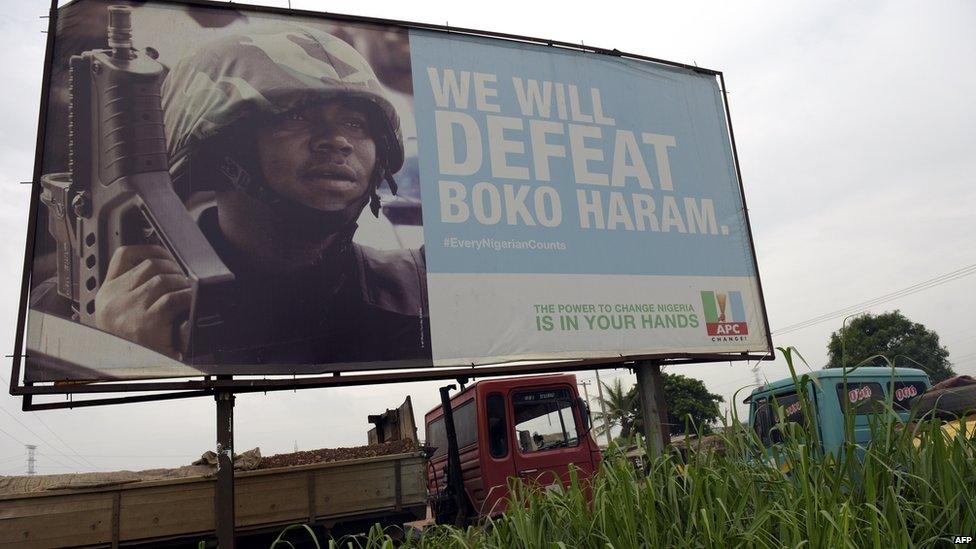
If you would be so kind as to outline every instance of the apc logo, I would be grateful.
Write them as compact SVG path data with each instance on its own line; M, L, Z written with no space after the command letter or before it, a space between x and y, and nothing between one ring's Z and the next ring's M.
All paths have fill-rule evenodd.
M701 291L701 297L707 332L709 336L713 336L712 341L737 341L745 339L748 331L741 292L737 291L722 292L710 291Z

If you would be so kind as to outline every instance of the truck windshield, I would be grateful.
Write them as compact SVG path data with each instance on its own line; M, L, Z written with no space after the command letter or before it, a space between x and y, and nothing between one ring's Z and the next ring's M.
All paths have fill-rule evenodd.
M524 454L565 447L575 446L579 445L579 436L573 412L571 396L568 389L547 389L536 391L516 393L513 398L514 406L515 430L520 451Z

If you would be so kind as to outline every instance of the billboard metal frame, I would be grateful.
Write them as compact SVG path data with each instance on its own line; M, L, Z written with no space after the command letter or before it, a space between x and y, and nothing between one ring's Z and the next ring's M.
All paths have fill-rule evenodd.
M10 383L10 394L24 396L23 410L39 410L187 398L214 395L219 391L243 393L449 379L514 375L620 367L635 368L634 361L649 360L663 365L741 360L772 360L772 354L732 353L673 353L522 364L476 365L449 367L415 366L383 371L383 365L366 365L342 367L342 371L326 371L312 377L234 379L230 376L212 376L201 373L202 380L178 381L155 381L101 382L40 385L20 381L24 354L24 343L40 194L50 86L58 11L58 0L51 0L47 36L30 207L14 347ZM766 343L771 352L773 347L741 173L724 76L721 71L621 51L556 40L504 33L423 23L284 8L202 0L154 0L161 4L240 10L279 15L288 15L357 23L485 37L642 61L713 76L718 79L732 155L755 272L763 321L766 327ZM176 391L132 396L72 401L72 395L159 391ZM62 402L33 403L33 395L65 395L70 399ZM86 0L73 0L62 7Z

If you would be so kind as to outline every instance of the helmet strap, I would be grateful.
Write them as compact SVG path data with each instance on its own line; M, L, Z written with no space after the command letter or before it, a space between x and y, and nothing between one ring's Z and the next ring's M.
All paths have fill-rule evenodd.
M373 182L370 186L369 194L370 198L369 202L371 211L374 216L378 218L380 210L382 206L380 197L378 194L378 187L385 181L392 194L397 196L398 186L389 169L383 164L378 164L372 178Z
M218 171L223 176L230 187L240 191L270 206L282 201L283 199L279 194L263 183L263 177L252 177L252 171L240 163L235 157L225 153L219 160ZM260 174L260 170L253 170L255 174Z

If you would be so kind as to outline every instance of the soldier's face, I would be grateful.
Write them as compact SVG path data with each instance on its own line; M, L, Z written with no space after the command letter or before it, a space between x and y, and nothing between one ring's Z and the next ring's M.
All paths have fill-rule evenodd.
M354 103L337 100L294 111L278 117L271 126L260 129L257 138L258 157L267 183L274 191L297 203L324 211L339 211L359 202L368 189L376 161L376 145L368 123L367 114Z

